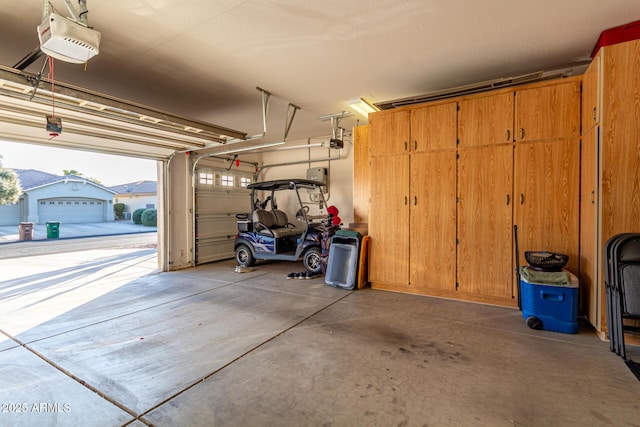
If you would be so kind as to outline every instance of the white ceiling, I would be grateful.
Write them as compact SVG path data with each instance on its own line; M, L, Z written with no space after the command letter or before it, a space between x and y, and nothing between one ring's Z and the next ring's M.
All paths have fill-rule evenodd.
M287 103L291 102L301 107L295 118L288 141L329 135L331 125L318 117L348 110L346 100L362 97L372 102L386 101L502 77L510 77L588 60L600 33L606 29L640 19L640 0L540 0L534 1L486 0L87 0L89 25L103 34L99 55L89 61L86 71L83 66L56 61L55 78L61 81L252 134L262 133L259 86L272 93L269 115L268 140L282 140ZM38 45L36 26L41 22L42 4L40 0L0 0L0 41L0 64L11 67ZM50 0L57 10L68 16L63 0ZM42 64L42 58L26 70L37 74ZM355 123L355 116L341 122L347 128Z

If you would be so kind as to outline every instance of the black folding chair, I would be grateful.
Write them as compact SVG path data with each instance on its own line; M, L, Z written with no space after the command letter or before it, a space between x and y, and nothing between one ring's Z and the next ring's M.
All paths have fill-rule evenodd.
M619 335L617 318L618 314L617 292L615 288L616 284L616 271L614 267L614 249L619 241L631 233L621 233L612 237L606 242L604 251L605 261L605 286L606 308L606 317L610 347L610 351L615 352L619 355Z
M626 360L626 353L624 335L626 333L640 335L640 327L626 324L624 320L640 320L640 234L635 233L619 237L613 247L613 262L614 284L612 288L614 294L612 310L613 321L616 326L616 353Z

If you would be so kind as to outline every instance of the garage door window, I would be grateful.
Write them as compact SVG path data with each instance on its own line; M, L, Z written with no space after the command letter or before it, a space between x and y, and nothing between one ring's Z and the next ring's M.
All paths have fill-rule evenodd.
M199 175L199 183L202 185L213 185L214 183L214 176L212 172L200 172Z
M234 176L232 175L222 175L221 182L222 186L225 187L233 187L234 185Z
M249 177L245 176L241 176L240 179L240 187L242 188L246 188L250 183L251 185L252 179Z

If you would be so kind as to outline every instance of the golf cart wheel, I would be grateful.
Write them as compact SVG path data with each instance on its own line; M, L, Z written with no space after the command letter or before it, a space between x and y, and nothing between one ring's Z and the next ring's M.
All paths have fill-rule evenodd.
M313 274L318 274L322 273L322 263L321 250L316 247L310 247L305 253L303 257L303 265L307 271Z
M534 316L529 316L526 320L527 325L532 329L537 330L541 330L543 327L543 322L538 318Z
M240 244L236 249L236 259L237 265L242 265L248 267L255 265L255 259L249 247L244 244Z

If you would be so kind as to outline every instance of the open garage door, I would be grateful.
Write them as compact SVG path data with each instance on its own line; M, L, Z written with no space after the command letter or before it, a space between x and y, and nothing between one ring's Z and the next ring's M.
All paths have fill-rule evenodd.
M250 191L245 187L253 181L254 168L249 164L245 166L236 167L232 170L219 161L203 159L198 164L195 170L195 259L196 265L224 259L234 258L235 254L233 245L237 232L236 213L251 213L250 200Z
M158 258L162 269L166 271L194 264L182 254L192 253L193 206L190 201L178 196L193 193L189 171L179 165L188 163L184 154L180 157L176 153L189 153L246 140L246 133L173 114L59 82L55 83L55 117L61 119L62 131L53 135L46 128L47 116L52 114L53 86L50 81L22 71L0 66L0 140L19 142L147 159L164 162L159 170L158 195L159 200L158 219ZM76 200L45 200L45 205L40 206L42 218L63 221L57 208L71 202L74 208ZM81 217L87 219L98 215L98 205L88 200L86 205L80 200ZM213 241L221 234L218 229L210 231L208 227L201 227L208 235L210 246L217 246ZM170 166L178 170L177 177L169 177L173 172ZM225 211L232 212L235 208L225 206Z
M195 150L218 145L234 138L245 139L245 133L176 115L59 82L55 82L55 116L61 119L63 131L54 137L45 129L47 115L52 115L52 84L43 78L36 91L31 82L38 80L34 75L0 65L0 138L8 141L36 143L54 147L70 148L158 160L168 159L176 151Z

